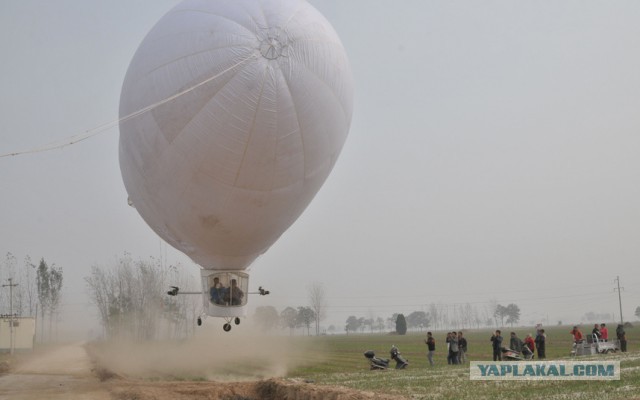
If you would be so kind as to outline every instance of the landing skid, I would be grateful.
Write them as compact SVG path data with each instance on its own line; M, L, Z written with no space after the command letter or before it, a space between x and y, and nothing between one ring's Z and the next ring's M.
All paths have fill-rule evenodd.
M224 318L226 322L223 326L223 330L226 332L230 331L232 327L231 322L232 321L234 321L235 325L239 325L241 320L240 319L239 317L235 317L235 318L230 317L228 318L226 317Z
M241 321L242 320L238 317L224 317L225 323L223 326L223 331L228 332L231 330L232 326L231 321L232 323L232 320L235 325L239 325ZM197 317L197 325L200 326L202 325L203 319L207 318L207 314L203 312Z

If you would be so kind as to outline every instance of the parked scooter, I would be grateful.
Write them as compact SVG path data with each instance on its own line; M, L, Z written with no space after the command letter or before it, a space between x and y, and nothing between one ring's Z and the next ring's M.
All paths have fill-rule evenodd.
M390 355L393 360L396 361L396 369L402 369L406 368L409 364L407 359L406 359L402 356L401 355L398 349L395 345L392 345L390 352Z
M501 348L502 354L502 358L506 360L515 361L530 360L534 358L534 355L527 345L523 345L521 352L504 347Z
M369 350L364 353L364 355L370 362L370 370L381 370L388 369L389 367L390 360L378 357L376 357L373 350ZM409 365L408 360L403 357L396 346L392 345L390 352L391 359L396 361L395 369L404 369Z
M374 351L370 350L369 350L364 353L365 357L370 360L370 369L373 370L383 370L388 368L389 366L389 359L385 359L377 357L375 355Z
M521 353L519 352L506 347L501 347L502 357L503 360L516 361L520 361L524 360Z

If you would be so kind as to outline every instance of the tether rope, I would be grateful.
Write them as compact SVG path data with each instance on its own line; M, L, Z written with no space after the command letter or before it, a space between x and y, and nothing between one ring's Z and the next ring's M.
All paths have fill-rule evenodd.
M81 134L77 134L73 136L38 147L26 150L0 154L0 158L22 155L26 154L43 152L62 148L85 140L95 136L117 125L122 122L126 121L153 110L202 86L243 64L249 60L257 56L253 53L226 69L211 77L195 85L173 95L123 117L88 130Z

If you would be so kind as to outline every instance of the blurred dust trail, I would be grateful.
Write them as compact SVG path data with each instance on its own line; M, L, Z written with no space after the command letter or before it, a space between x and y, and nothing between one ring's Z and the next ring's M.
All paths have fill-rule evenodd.
M195 337L181 341L130 342L124 341L95 343L90 346L91 355L100 367L119 375L131 378L190 379L202 379L214 381L253 381L260 379L286 376L288 370L301 364L310 362L308 354L308 344L301 340L294 341L287 337L257 335L253 332L229 334L213 329L202 329Z
M45 399L58 400L67 399L72 400L81 399L106 400L111 398L107 391L97 379L91 375L91 363L82 343L74 343L53 348L41 353L36 353L18 365L8 374L0 376L0 400L28 400Z
M62 375L87 376L91 374L91 363L89 358L82 343L74 343L55 348L43 354L35 359L32 359L20 365L15 369L14 373L23 374L31 373L32 374L49 374Z

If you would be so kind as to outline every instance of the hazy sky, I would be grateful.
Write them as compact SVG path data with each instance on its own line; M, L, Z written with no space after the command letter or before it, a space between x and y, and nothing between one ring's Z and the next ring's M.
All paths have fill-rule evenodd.
M492 300L505 305L512 302L520 306L523 322L577 322L588 311L619 315L614 279L621 278L625 319L629 321L640 302L640 32L640 1L535 1L311 0L335 27L349 55L355 79L355 110L350 134L334 171L304 214L251 268L251 289L261 285L273 291L271 296L251 299L251 305L307 306L307 286L315 281L325 284L329 302L327 324L343 327L348 315L389 317L392 313L422 310L430 303L489 305ZM77 135L118 119L119 91L134 51L154 23L179 1L0 0L0 153L32 149ZM136 258L167 256L168 262L179 262L195 275L199 267L160 240L128 203L118 164L118 130L116 126L86 141L54 151L0 158L0 256L12 252L21 261L27 254L65 269L64 308L77 316L92 311L83 281L93 265L109 265L127 250Z

